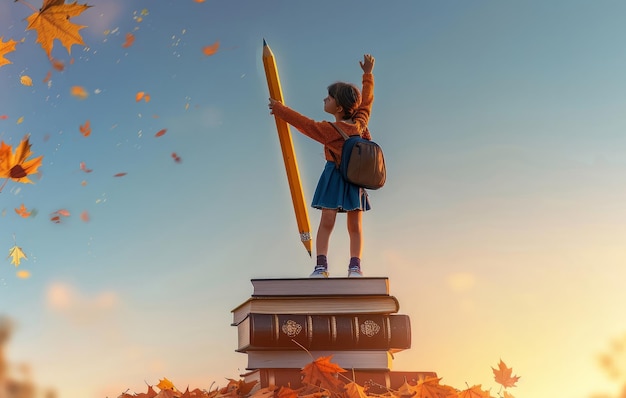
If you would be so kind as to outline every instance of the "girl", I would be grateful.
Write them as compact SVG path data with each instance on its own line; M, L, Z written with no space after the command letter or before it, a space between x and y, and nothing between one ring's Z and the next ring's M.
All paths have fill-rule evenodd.
M369 199L365 190L349 183L343 179L337 167L341 160L341 151L345 140L329 121L318 122L306 117L277 101L270 98L269 103L270 113L282 119L293 126L302 133L324 145L324 151L327 162L317 185L311 206L322 211L316 242L317 264L311 276L319 278L328 277L328 264L327 257L329 242L338 212L347 212L347 225L350 241L350 260L348 270L348 277L363 277L360 265L363 241L362 228L362 212L370 209ZM363 60L359 62L363 72L361 93L357 87L349 83L339 82L332 84L328 87L328 95L324 100L324 111L334 116L335 123L348 135L361 135L364 139L372 140L367 127L372 107L374 82L372 71L376 60L369 54L365 54Z

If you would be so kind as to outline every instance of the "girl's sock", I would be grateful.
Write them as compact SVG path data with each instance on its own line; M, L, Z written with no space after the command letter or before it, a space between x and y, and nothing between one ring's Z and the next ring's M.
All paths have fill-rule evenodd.
M327 268L328 264L327 257L326 255L317 255L317 267L322 267Z

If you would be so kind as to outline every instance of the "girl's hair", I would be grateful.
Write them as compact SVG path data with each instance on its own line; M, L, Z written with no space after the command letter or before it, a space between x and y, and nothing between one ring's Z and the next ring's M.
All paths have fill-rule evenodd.
M335 99L336 103L343 108L344 111L343 120L350 119L354 114L360 105L361 101L361 94L359 89L353 84L342 82L336 82L328 86L328 94Z

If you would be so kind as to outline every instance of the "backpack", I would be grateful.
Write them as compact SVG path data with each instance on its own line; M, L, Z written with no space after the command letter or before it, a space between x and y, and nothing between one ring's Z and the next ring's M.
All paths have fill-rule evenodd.
M332 122L328 122L341 134L345 141L342 149L341 162L337 166L343 178L352 184L365 188L375 190L380 188L385 184L386 178L386 168L383 153L381 147L374 142L363 138L359 135L349 136L336 125Z

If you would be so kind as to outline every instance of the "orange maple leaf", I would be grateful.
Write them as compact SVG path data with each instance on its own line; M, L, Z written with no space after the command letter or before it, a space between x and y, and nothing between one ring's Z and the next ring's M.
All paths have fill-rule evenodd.
M274 393L272 390L272 396L276 396L276 398L297 398L298 396L298 391L286 386L281 386L278 391ZM264 392L263 389L262 389L257 392L262 394ZM268 387L268 392L270 392L269 389ZM275 386L272 387L276 388Z
M75 44L85 45L79 31L86 27L70 22L70 18L80 15L83 11L92 6L75 2L70 4L64 4L64 0L44 0L43 6L39 11L35 12L25 19L28 23L27 30L35 30L37 33L37 41L42 47L50 59L54 40L56 39L60 40L63 46L71 53L71 46Z
M30 148L29 137L27 134L13 153L12 146L0 141L0 178L8 178L5 182L9 179L22 183L32 183L27 176L32 174L36 174L41 163L43 156L35 157L37 158L28 159L32 154ZM0 189L1 191L4 184Z
M498 365L499 369L492 368L494 374L494 378L496 382L500 384L506 388L509 387L515 387L515 383L519 380L520 376L512 376L512 368L508 368L504 362L501 359Z
M12 62L5 58L3 57L7 54L13 51L15 51L15 46L17 42L13 40L8 40L7 42L3 42L3 38L4 37L0 36L0 67L7 64L11 64Z
M85 88L81 86L72 86L70 90L71 95L72 95L76 97L81 100L83 100L87 98L89 94Z
M321 388L331 391L337 391L342 389L344 383L335 376L339 373L347 371L334 363L330 362L332 355L330 356L323 356L316 359L312 362L308 364L301 370L304 375L302 381L305 383L315 385L319 384Z
M32 213L28 211L23 203L22 203L20 207L19 208L15 208L15 212L19 215L24 218L28 218L31 214Z
M209 56L213 55L214 54L218 51L220 43L218 42L220 41L216 41L216 42L210 45L204 46L202 50L204 55Z
M458 393L458 398L491 398L489 391L485 391L481 389L481 385L475 385L471 387Z
M428 398L432 397L441 398L457 398L457 391L452 387L440 384L441 378L432 377L428 377L423 380L418 381L418 384L414 386L409 384L405 381L399 390L400 395L412 395L412 398Z
M90 121L88 119L83 125L79 125L79 130L81 134L85 137L88 137L91 133Z
M155 386L161 390L176 390L176 389L172 382L166 378L164 378L159 381L159 383Z
M122 45L123 48L127 48L131 46L134 43L135 37L132 33L126 33L125 40L125 41Z

